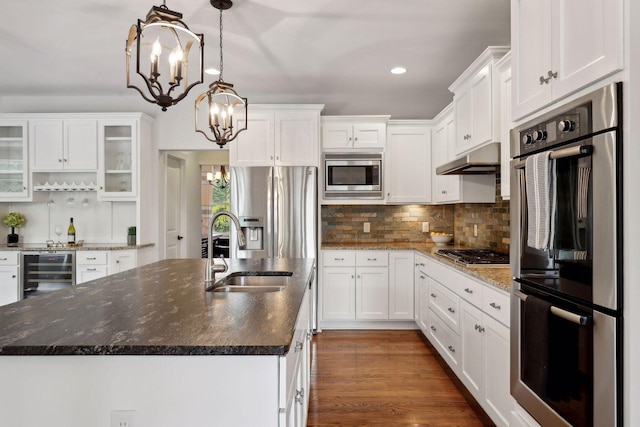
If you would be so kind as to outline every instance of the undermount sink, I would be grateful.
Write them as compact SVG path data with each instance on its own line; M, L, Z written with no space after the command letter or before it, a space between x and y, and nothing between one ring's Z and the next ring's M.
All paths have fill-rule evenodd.
M261 271L257 272L234 272L218 280L211 286L207 288L207 291L218 292L275 292L282 291L286 286L293 273L288 271Z

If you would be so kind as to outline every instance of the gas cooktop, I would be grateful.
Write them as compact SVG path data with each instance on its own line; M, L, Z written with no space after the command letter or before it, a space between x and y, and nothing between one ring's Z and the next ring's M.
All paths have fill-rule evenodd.
M490 267L501 267L509 265L509 255L497 251L480 249L441 249L436 252L436 254L447 258L468 267L471 266L477 267L481 266Z

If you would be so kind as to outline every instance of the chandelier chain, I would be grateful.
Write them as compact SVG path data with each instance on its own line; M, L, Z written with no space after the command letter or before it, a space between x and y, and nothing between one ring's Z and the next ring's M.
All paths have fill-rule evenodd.
M223 19L222 15L223 9L224 8L220 7L219 24L220 32L219 36L220 58L220 69L219 80L223 82Z

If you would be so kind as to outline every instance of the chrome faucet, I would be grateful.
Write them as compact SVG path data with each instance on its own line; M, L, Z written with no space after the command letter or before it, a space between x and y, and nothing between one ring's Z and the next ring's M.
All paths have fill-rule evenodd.
M217 218L223 215L229 216L235 227L237 232L238 247L243 248L246 246L246 238L242 231L240 223L237 217L229 211L219 211L210 217L208 229L208 254L205 273L205 285L207 286L212 284L215 280L215 273L220 272L222 273L227 271L228 265L222 255L221 257L224 265L214 264L212 254L213 254L212 241L213 226Z

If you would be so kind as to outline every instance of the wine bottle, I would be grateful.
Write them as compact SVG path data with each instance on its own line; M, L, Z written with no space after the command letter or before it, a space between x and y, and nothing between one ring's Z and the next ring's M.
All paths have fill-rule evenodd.
M70 218L70 224L68 228L68 244L72 245L76 243L76 232L73 221L73 218Z

